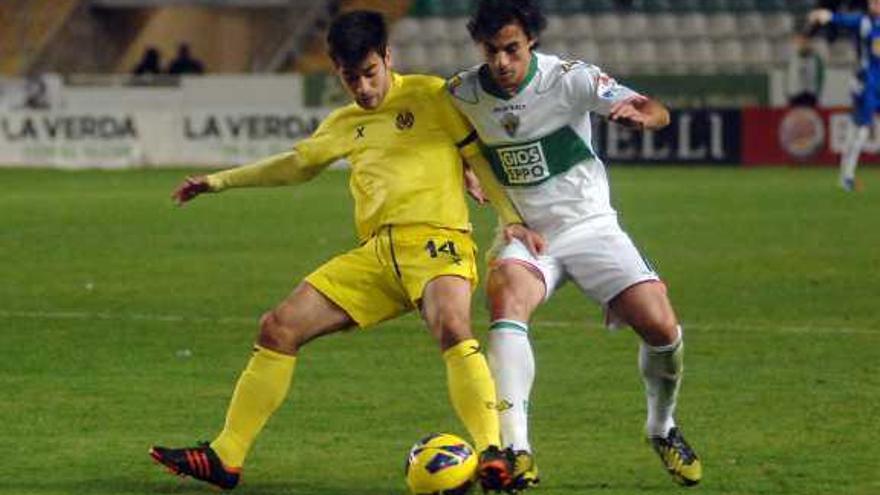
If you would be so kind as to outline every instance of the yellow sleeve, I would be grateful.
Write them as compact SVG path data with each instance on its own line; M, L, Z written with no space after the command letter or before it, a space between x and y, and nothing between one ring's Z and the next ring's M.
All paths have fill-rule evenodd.
M208 183L212 191L218 192L229 188L259 186L277 186L305 182L315 176L326 166L311 166L303 160L298 152L293 150L268 157L256 162L236 168L226 170L207 176Z
M480 181L482 189L488 200L495 210L503 224L507 225L515 223L524 223L517 211L505 193L501 185L495 177L488 160L479 152L466 158L468 164L475 173Z
M306 182L318 174L325 168L343 155L334 145L333 132L334 113L330 115L318 128L312 136L297 143L293 150L274 155L240 167L226 170L207 176L208 184L212 191L217 192L230 188L260 186L278 186Z

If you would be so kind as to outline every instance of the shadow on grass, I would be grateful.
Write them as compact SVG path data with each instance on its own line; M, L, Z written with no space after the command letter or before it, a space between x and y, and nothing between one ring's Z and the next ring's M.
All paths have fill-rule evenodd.
M0 484L0 495L52 495L56 494L97 495L159 495L194 494L213 495L227 493L238 495L403 495L403 489L398 491L385 487L363 485L357 486L344 486L330 481L326 483L316 483L293 480L289 482L271 482L249 481L243 483L233 491L224 492L202 483L189 479L158 481L140 481L118 478L105 478L77 481L66 481L62 480L20 483L13 482Z
M615 483L592 481L594 482L576 482L558 483L551 485L544 485L538 488L543 492L550 494L569 494L573 495L604 494L668 493L678 493L682 488L672 484L645 484L636 482L630 483ZM539 495L536 491L534 495Z

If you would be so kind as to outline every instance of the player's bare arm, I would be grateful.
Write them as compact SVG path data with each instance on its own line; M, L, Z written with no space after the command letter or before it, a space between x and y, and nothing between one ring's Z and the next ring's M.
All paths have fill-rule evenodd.
M609 115L609 120L628 126L646 130L656 130L661 129L669 124L670 118L668 109L658 101L641 95L637 95L631 98L614 103L611 107Z
M481 186L479 179L474 171L469 165L465 164L463 170L465 189L468 194L477 204L482 205L486 204L488 200Z

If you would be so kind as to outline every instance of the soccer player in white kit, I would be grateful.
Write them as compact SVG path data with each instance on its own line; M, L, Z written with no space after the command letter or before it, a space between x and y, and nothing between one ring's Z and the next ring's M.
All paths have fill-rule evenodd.
M619 123L643 129L659 129L669 124L669 113L663 105L617 83L597 67L581 61L569 61L534 51L538 35L546 22L534 0L481 0L467 28L483 52L485 63L456 75L447 83L457 108L470 119L485 147L493 173L528 226L542 235L547 244L498 239L487 286L492 318L489 335L489 361L496 383L503 441L514 460L517 492L538 482L537 470L528 437L527 409L536 366L528 336L530 314L569 278L588 296L605 307L608 322L630 325L642 339L638 359L647 399L646 435L673 479L684 486L699 483L702 465L673 418L682 373L682 332L661 280L619 225L610 201L607 174L591 143L590 112L595 112Z

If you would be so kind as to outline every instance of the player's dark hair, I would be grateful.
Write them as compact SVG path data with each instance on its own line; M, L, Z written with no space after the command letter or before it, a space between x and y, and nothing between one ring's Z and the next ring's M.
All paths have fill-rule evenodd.
M492 38L505 26L514 22L519 23L527 36L531 39L537 39L539 34L547 25L546 18L535 0L480 0L476 10L468 22L467 27L473 40L479 42Z
M343 67L354 67L362 63L371 52L376 52L379 56L384 58L387 52L388 36L388 29L383 17L379 12L364 10L356 10L337 16L331 23L327 36L329 55L336 64Z

